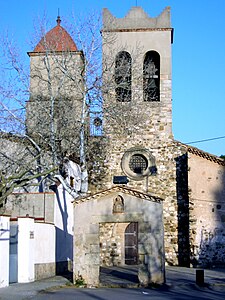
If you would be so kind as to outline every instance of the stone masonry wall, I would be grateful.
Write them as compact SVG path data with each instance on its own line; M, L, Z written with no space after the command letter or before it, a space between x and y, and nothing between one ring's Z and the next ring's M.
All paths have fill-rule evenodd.
M161 143L161 145L155 141L154 147L149 145L149 141L144 140L142 136L135 136L135 138L123 139L112 136L107 147L106 146L105 141L101 147L101 142L98 143L99 152L104 154L101 161L100 157L91 165L92 169L90 169L90 190L95 192L109 188L113 186L113 176L124 175L121 165L121 160L125 151L137 145L150 150L154 156L156 160L157 173L156 176L149 176L146 183L146 178L139 181L129 179L128 187L132 187L141 191L148 191L148 192L164 199L163 205L164 217L165 254L167 263L174 265L178 264L178 211L177 188L177 167L176 159L185 153L185 149L174 141ZM98 185L95 184L96 175L98 179Z
M125 152L133 148L146 149L155 158L157 173L153 176L147 176L140 180L129 179L127 186L147 193L156 195L164 200L163 206L164 216L164 231L166 260L168 264L178 264L178 238L179 234L178 225L177 171L178 167L177 159L187 151L173 139L172 130L172 97L171 54L171 32L170 11L167 7L159 17L151 18L141 8L135 7L123 18L119 19L115 18L105 9L103 17L103 95L104 101L103 105L104 117L103 124L104 136L99 141L92 139L98 148L92 152L92 157L90 165L90 192L95 192L109 188L113 185L113 176L125 175L121 165L122 158ZM143 94L143 62L147 51L156 51L160 57L160 101L144 101ZM115 95L115 57L121 51L125 51L130 54L132 62L131 66L132 78L131 88L132 92L131 102L117 102ZM181 171L180 176L184 176Z
M151 282L160 283L164 282L164 256L162 255L163 247L162 205L159 199L155 197L144 198L144 194L140 193L134 196L131 189L123 190L110 189L111 190L94 195L75 201L74 206L74 283L78 279L82 278L88 286L99 286L99 270L104 258L106 263L113 264L113 262L118 263L123 256L122 251L123 246L122 235L127 224L134 222L138 222L138 255L144 258L138 268L143 267L146 272L141 273L146 276L147 282ZM114 211L115 200L119 195L124 201L124 210L120 214ZM109 253L113 254L110 258Z
M128 224L129 223L100 223L99 228L100 253L100 265L103 266L115 266L124 265L124 233L125 229Z
M189 173L188 171L189 181L190 207L190 238L191 264L194 266L207 266L205 267L221 266L225 265L225 186L225 166L190 153L189 154Z

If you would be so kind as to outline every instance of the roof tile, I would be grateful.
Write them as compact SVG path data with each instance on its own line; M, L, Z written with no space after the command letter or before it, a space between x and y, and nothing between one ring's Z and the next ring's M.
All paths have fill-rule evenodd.
M52 29L48 32L46 34L40 41L35 48L33 52L45 52L46 50L55 51L77 51L77 47L75 43L71 37L65 29L60 25L61 21L59 17L57 19L57 25Z

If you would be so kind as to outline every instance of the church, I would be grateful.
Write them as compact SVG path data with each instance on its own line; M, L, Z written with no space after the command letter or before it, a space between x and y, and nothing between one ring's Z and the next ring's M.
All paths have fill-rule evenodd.
M79 276L89 285L99 286L100 266L112 266L139 265L138 277L141 284L146 285L152 282L163 283L165 279L165 265L176 265L190 267L213 267L225 264L225 161L214 155L175 140L172 131L172 59L173 29L171 23L170 7L166 7L157 17L149 17L141 7L132 7L124 18L115 18L108 9L103 9L102 42L102 66L101 89L102 113L93 119L83 111L88 111L86 96L87 90L85 81L86 61L82 49L78 50L75 42L62 26L59 16L56 26L45 35L32 52L29 52L31 70L30 81L30 98L27 104L27 133L40 145L44 145L46 151L52 150L54 161L62 154L77 167L74 175L68 171L58 176L55 190L63 190L57 195L70 194L73 204L72 218L73 252L72 258L74 283ZM87 173L88 186L82 178L84 166ZM85 164L82 156L85 148ZM76 194L71 194L72 189Z
M111 198L111 209L112 217L106 218L104 212L102 217L99 230L95 232L100 236L100 242L107 233L108 227L114 224L125 237L125 243L116 243L112 239L110 247L110 233L105 241L100 243L98 252L104 263L106 254L112 247L117 247L114 252L122 253L117 258L122 265L128 257L133 256L134 261L143 263L154 282L153 270L159 270L164 263L171 265L190 266L213 266L224 263L224 234L225 164L224 160L212 155L174 140L172 130L172 89L171 66L171 46L173 42L173 31L170 18L170 10L168 6L157 18L151 18L139 7L133 7L124 18L116 19L106 8L103 12L103 27L102 31L103 45L103 100L103 141L95 139L99 156L98 164L91 162L90 171L92 176L90 182L91 195L87 198L88 202L84 205L78 200L75 206L75 216L80 206L97 205L96 197L100 200ZM136 228L138 237L132 242L136 251L129 253L129 241L126 246L126 234L119 228L126 220ZM113 207L119 195L124 206L124 213L113 215ZM145 207L145 203L149 196L153 197L150 201L157 203L153 213ZM97 181L95 175L99 170L100 175ZM157 212L162 208L162 216ZM75 224L75 244L76 242L76 222ZM159 243L164 236L164 244ZM129 206L133 204L133 212ZM75 255L75 270L76 268L76 253ZM106 206L110 204L109 200Z

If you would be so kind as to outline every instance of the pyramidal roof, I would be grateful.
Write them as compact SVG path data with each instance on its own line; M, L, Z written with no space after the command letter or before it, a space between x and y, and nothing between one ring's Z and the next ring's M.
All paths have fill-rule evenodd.
M33 52L45 52L46 50L55 51L61 51L59 52L66 51L77 51L77 47L75 43L69 34L60 24L61 24L61 20L59 16L58 16L56 21L57 25L52 29L48 32L46 34L40 41L35 48Z

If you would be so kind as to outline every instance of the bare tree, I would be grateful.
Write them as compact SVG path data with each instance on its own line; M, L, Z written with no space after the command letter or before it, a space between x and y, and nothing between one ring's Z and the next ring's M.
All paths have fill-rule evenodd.
M57 173L65 155L81 166L81 192L87 192L88 173L86 157L89 149L98 155L98 151L94 150L89 138L90 132L90 114L102 113L102 106L104 97L104 122L106 133L112 131L120 135L131 135L142 124L146 124L146 114L133 107L131 99L140 99L140 83L143 74L135 71L140 65L139 57L142 50L141 45L135 45L134 49L127 50L126 44L121 47L117 46L120 51L116 56L114 46L117 42L116 35L104 33L101 37L101 17L94 13L79 17L73 15L71 24L65 22L65 26L73 39L69 40L58 16L56 27L47 32L46 18L42 19L36 27L32 48L33 50L28 53L30 57L30 63L20 57L21 52L8 36L2 41L4 60L1 70L4 79L0 84L0 128L4 134L11 132L16 141L13 147L19 178L22 170L29 170L29 159L32 165L33 175L41 176L52 175ZM17 157L17 147L18 137L25 150L29 148L32 155L28 155L26 161L28 168L24 169ZM7 158L8 147L1 147L1 155ZM102 121L99 117L94 119L95 127L101 127ZM6 161L1 159L0 171L4 174ZM12 175L13 167L10 171L10 158L8 158L8 179ZM22 186L28 185L29 179L33 182L35 177L27 177ZM40 190L46 190L45 181L40 180L43 184ZM7 137L3 137L0 141L3 145ZM102 47L104 52L102 56Z
M1 163L0 176L0 210L4 209L4 205L6 202L8 196L16 189L22 189L27 192L35 190L42 191L44 190L44 183L48 180L48 176L58 168L52 165L47 153L43 153L40 149L36 147L29 138L21 135L15 135L8 133L1 133L1 141L0 159ZM43 165L42 161L45 162Z
M0 107L1 115L0 119L1 141L0 161L1 181L1 200L4 201L8 194L16 188L27 187L36 180L36 184L41 183L46 176L53 175L59 168L65 155L81 165L81 175L82 185L81 192L87 192L86 140L89 130L89 111L97 102L98 91L101 79L99 65L100 41L100 19L91 15L88 19L77 22L70 25L66 24L71 36L74 37L80 51L76 47L72 40L70 45L66 45L65 31L61 25L59 16L57 22L58 34L62 34L62 39L48 37L43 20L34 40L39 42L34 50L28 53L30 57L30 71L28 63L24 64L24 59L20 57L20 50L7 35L3 40L2 54L4 58L1 69L3 79L0 85ZM17 153L24 153L25 161ZM11 155L7 155L10 148ZM76 21L79 19L74 17Z

